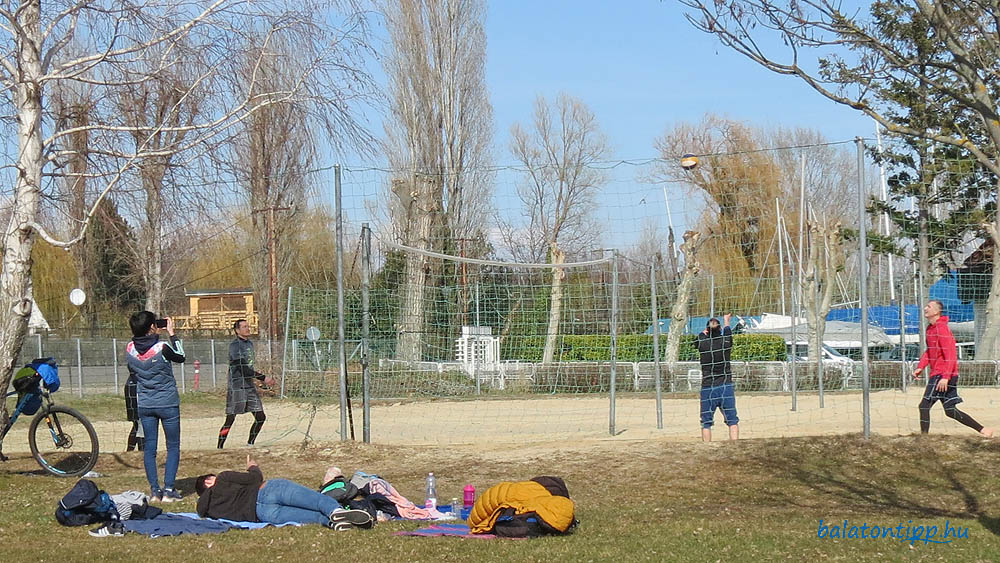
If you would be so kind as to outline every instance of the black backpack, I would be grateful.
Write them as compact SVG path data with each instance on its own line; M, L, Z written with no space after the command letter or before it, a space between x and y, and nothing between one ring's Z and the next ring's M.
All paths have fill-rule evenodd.
M65 526L80 526L98 523L105 523L119 520L117 507L107 492L100 490L94 482L87 479L81 479L74 486L60 501L55 513L56 521Z

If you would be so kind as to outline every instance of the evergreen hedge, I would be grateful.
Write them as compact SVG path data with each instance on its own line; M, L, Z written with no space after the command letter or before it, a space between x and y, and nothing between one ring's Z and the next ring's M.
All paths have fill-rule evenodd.
M781 336L768 334L740 334L735 336L731 361L785 361L787 357L785 342ZM566 335L560 337L554 359L558 361L610 361L610 335ZM638 362L653 361L653 336L644 334L618 335L617 360L621 362ZM545 342L545 336L510 337L503 345L502 357L532 362L542 361ZM698 361L698 354L694 346L695 335L682 335L679 351L679 361ZM663 333L659 341L661 357L665 353L667 337Z

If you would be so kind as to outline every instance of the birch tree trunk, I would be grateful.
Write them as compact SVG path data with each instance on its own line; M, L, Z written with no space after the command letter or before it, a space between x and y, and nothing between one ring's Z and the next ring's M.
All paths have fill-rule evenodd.
M16 12L19 26L24 39L16 43L16 57L20 72L13 89L15 110L17 117L18 154L16 163L17 171L11 217L4 232L4 252L0 282L0 377L5 389L19 360L18 356L26 334L32 303L29 295L31 254L35 233L31 226L38 215L41 197L41 178L43 167L42 93L40 81L42 69L38 51L35 47L41 43L40 16L40 0L25 0ZM0 401L0 422L8 419L6 401Z
M556 343L558 339L563 291L563 280L565 276L565 270L557 265L565 264L565 254L560 248L557 242L550 242L551 263L557 266L552 268L552 278L550 298L550 309L542 364L549 364L553 362Z

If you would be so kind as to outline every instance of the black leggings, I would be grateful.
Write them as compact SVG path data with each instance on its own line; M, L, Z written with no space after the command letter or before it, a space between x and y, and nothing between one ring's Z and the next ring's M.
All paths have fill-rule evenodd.
M982 430L983 426L967 414L959 410L954 406L945 406L942 401L946 416L947 416L969 427L978 432ZM920 414L920 421L921 433L928 433L930 425L930 412L933 402L924 399L918 406Z
M247 444L253 445L267 417L262 410L253 412L255 420L251 427ZM222 427L219 432L217 448L222 449L227 438L232 425L234 423L236 415L231 414L227 416Z

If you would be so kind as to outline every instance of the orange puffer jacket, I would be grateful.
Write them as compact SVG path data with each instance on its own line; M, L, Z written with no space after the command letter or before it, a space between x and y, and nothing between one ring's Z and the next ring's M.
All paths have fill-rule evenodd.
M548 525L561 532L566 532L574 521L574 502L566 497L553 495L542 485L533 481L524 481L520 482L502 482L488 489L476 500L467 522L473 534L491 532L503 508L514 508L517 515L534 512Z

